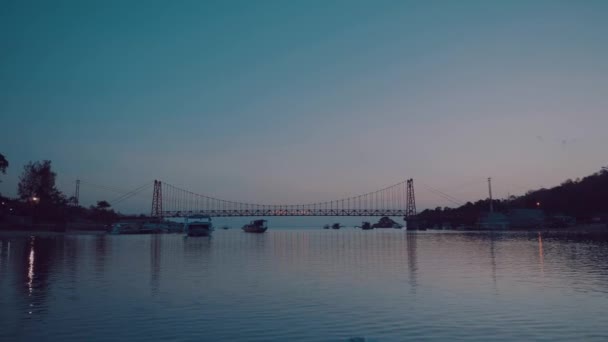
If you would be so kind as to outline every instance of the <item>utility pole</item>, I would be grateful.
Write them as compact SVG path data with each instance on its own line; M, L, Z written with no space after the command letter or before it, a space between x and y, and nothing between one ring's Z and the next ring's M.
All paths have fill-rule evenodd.
M493 210L492 195L491 179L489 176L488 181L489 194L490 206L490 211L492 214Z

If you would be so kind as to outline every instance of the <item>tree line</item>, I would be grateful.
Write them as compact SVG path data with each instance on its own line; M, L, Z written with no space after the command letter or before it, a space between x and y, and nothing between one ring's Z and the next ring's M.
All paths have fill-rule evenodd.
M543 188L536 190L532 190L521 196L511 196L506 199L493 199L492 204L495 212L507 213L513 209L539 209L550 215L564 215L573 217L580 221L585 221L595 217L601 217L605 220L608 213L608 167L604 167L597 172L583 178L574 180L568 179L558 186L547 189ZM474 202L469 202L457 208L441 207L425 210L418 214L418 219L431 226L447 223L454 225L472 225L476 223L482 213L489 211L490 199L485 199Z
M19 179L17 190L18 198L13 199L0 195L0 220L9 216L23 216L31 218L34 223L46 222L53 223L64 223L75 219L79 219L103 223L110 223L116 220L119 216L111 207L110 203L104 200L97 201L97 205L87 208L77 205L76 198L67 196L56 187L56 174L52 169L52 164L50 160L30 162L25 165ZM6 174L9 163L4 155L0 153L0 174Z

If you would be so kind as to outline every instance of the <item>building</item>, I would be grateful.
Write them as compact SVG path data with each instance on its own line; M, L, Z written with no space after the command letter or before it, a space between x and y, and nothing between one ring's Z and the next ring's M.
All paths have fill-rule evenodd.
M496 212L487 212L481 214L477 224L479 229L490 230L503 230L509 228L509 221L506 215Z
M513 209L508 213L507 217L511 228L534 228L541 227L545 225L545 215L543 211L538 209Z

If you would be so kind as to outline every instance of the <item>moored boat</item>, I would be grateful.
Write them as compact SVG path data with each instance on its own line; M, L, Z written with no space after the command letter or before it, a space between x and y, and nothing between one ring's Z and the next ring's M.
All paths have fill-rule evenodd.
M146 223L143 223L139 231L143 234L150 234L165 233L169 231L169 227L167 224L154 222L150 222Z
M255 220L243 226L242 228L245 232L252 233L264 233L268 228L266 224L266 220L259 219L261 220Z
M210 216L200 215L195 216L191 216L186 218L185 229L186 234L193 237L198 236L210 236L213 230L214 230L212 224ZM190 221L191 218L194 221Z
M111 226L110 233L113 234L140 234L142 233L138 224L131 222L117 222Z
M372 225L370 224L371 223L366 221L362 223L361 229L364 230L369 230L373 229Z
M333 229L340 229L342 226L341 227L340 223L335 223L330 227Z

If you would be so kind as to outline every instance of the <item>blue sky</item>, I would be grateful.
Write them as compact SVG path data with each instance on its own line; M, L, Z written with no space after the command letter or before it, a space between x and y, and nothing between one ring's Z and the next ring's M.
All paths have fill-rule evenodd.
M201 193L234 200L271 203L324 201L367 192L413 177L416 183L419 208L452 205L424 189L426 183L464 201L486 197L486 178L492 176L497 197L523 193L526 189L559 184L563 179L581 177L607 165L608 127L608 2L600 1L88 1L5 1L0 12L0 150L12 164L0 185L1 193L13 196L22 166L29 160L51 159L58 174L60 188L71 194L75 178L128 190L156 178ZM82 186L83 202L113 198L116 194ZM117 208L126 211L148 211L150 199L143 195Z

